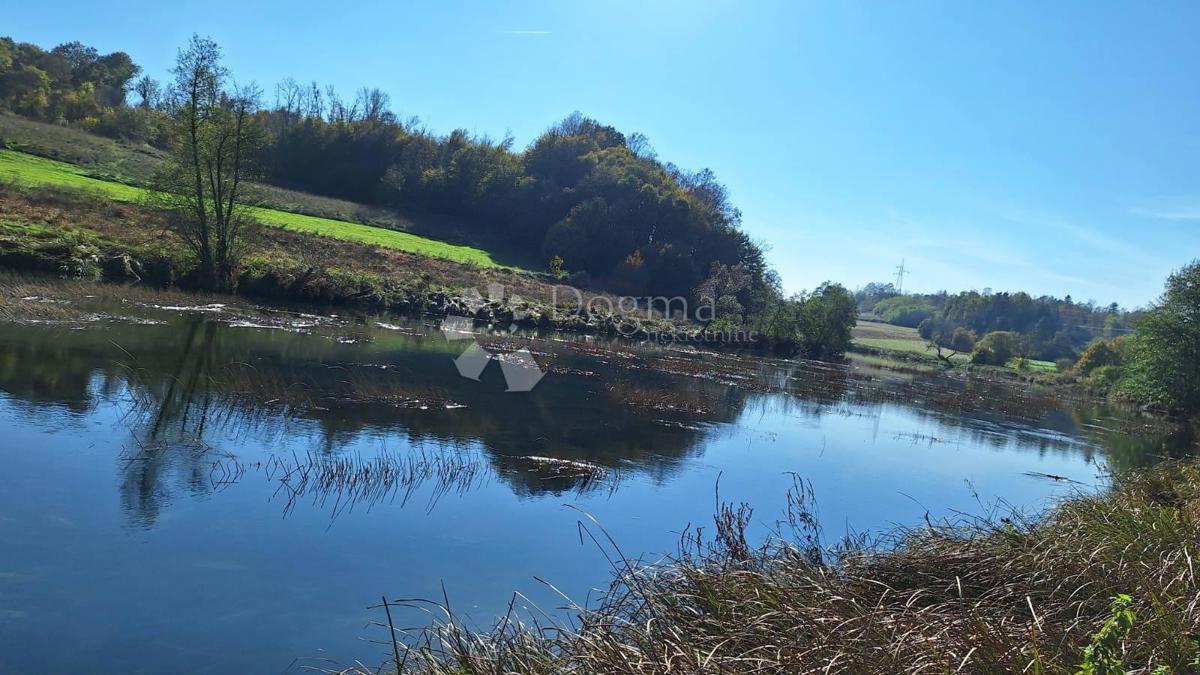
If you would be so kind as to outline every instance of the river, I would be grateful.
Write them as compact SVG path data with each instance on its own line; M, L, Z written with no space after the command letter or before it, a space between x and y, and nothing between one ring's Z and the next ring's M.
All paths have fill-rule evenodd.
M710 527L717 500L752 504L754 537L769 537L796 477L812 485L826 539L1014 509L1035 513L1063 495L1100 486L1106 473L1176 454L1188 443L1126 411L1041 390L940 374L696 352L689 348L613 344L580 336L450 332L435 322L205 303L99 302L76 297L74 318L0 324L0 672L124 671L129 672L271 672L385 661L380 597L444 600L479 627L488 627L521 590L517 610L565 617L563 594L582 604L603 590L611 576L610 561L587 532L649 562L674 549L684 528ZM396 608L397 624L418 627L431 618L417 610Z

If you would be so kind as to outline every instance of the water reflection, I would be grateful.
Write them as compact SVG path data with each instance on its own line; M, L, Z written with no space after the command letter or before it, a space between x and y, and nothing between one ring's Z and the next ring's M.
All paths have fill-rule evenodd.
M252 435L291 452L291 466L277 474L294 478L361 438L401 434L414 443L428 442L441 449L481 447L481 460L518 495L561 494L595 483L595 472L564 470L574 466L600 467L606 475L636 472L665 482L715 434L724 433L752 404L812 426L829 416L878 417L886 406L901 406L975 444L1002 448L1014 443L1041 453L1077 454L1122 469L1186 452L1195 440L1173 430L1157 429L1110 407L1085 404L1067 405L1050 393L979 380L858 370L832 364L788 362L544 340L536 353L553 374L529 395L506 394L494 368L478 383L455 376L452 347L418 324L401 333L351 325L324 332L256 329L206 313L169 314L156 325L122 322L80 330L61 327L0 326L0 390L30 406L58 406L84 416L102 399L123 398L130 447L122 458L121 500L132 519L152 526L175 491L198 495L214 490L272 459L238 457L238 441ZM318 453L300 462L287 440L299 425L316 430ZM914 444L945 442L935 435L911 438ZM379 500L380 487L368 489L360 482L356 490ZM295 492L305 494L315 487L306 478ZM394 476L438 473L399 469ZM331 463L345 475L363 472Z
M538 576L580 601L610 577L603 556L579 545L574 506L596 515L626 551L652 554L672 548L684 526L708 522L718 474L724 496L751 501L769 520L795 472L813 482L828 532L919 522L926 507L967 512L978 506L964 479L987 495L1033 506L1066 486L1033 476L1052 474L1089 482L1097 463L1123 469L1185 452L1196 440L1117 409L1042 391L961 378L613 345L551 335L528 342L501 335L479 336L498 352L527 345L550 374L529 394L508 394L497 368L476 382L460 378L452 363L462 346L448 343L434 326L240 310L170 311L126 308L110 313L137 316L85 326L0 324L0 425L8 425L0 456L0 671L88 671L101 659L110 670L180 671L181 657L217 672L282 670L296 658L322 653L341 662L374 658L361 641L367 606L381 595L433 596L442 586L483 624L504 611L514 589L536 594ZM553 609L558 597L548 592L542 607ZM87 637L64 646L60 634Z

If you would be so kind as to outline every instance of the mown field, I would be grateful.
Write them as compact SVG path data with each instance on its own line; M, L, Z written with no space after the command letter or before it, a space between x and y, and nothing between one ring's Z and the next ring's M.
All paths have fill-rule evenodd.
M922 354L936 359L936 349L930 348L927 341L919 335L916 329L871 321L859 321L853 332L853 344L868 348ZM969 362L969 354L961 354L952 357L955 362ZM943 349L944 354L949 352Z
M150 180L162 161L165 153L149 146L122 143L74 128L49 124L5 112L0 112L0 147L57 160L87 168L92 175L132 184L145 184Z
M478 248L448 243L409 233L356 223L268 208L256 207L251 210L255 218L265 224L295 231L324 236L344 241L373 245L426 256L486 267L498 267L502 266L488 252ZM0 180L26 187L49 186L83 191L100 197L123 202L141 202L146 194L145 188L95 177L85 169L75 165L11 150L0 150Z
M44 123L8 113L0 113L0 147L67 163L86 170L86 175L99 179L139 186L148 185L167 155L164 151L144 144L133 144L99 136L77 129ZM259 183L251 183L250 188L261 205L278 210L405 231L418 230L418 224L390 210Z
M853 332L853 344L866 348L919 354L934 358L938 355L936 349L929 347L928 341L921 337L916 329L872 321L859 321ZM1056 365L1052 362L1033 360L1026 360L1025 365L1027 370L1038 372L1057 372ZM954 363L967 363L970 359L970 354L956 354L950 358ZM1015 361L1009 364L1009 368L1016 368ZM949 350L943 349L943 354L950 354Z

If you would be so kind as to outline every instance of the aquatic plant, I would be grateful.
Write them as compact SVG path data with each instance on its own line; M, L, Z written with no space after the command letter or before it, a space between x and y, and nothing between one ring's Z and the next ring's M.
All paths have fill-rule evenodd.
M811 488L798 480L783 522L766 544L751 546L745 534L752 513L747 506L719 505L712 538L696 530L684 535L678 554L650 565L626 557L593 519L580 518L580 527L613 561L614 583L597 607L571 606L579 618L568 624L532 609L527 617L510 610L490 632L473 632L443 603L399 601L430 610L436 619L432 626L415 632L387 626L395 651L391 669L415 673L543 673L576 672L635 673L783 672L794 673L1000 672L1073 673L1084 664L1094 672L1192 673L1200 657L1195 640L1200 633L1200 582L1195 573L1194 549L1200 538L1200 460L1171 463L1117 477L1110 492L1077 495L1037 519L1013 513L922 526L870 541L858 537L827 545L817 525Z

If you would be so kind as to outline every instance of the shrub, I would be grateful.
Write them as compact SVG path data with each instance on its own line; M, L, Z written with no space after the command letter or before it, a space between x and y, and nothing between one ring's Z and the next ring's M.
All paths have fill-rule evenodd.
M1125 345L1125 337L1119 337L1109 340L1098 339L1092 342L1079 358L1076 368L1084 375L1090 374L1095 369L1106 366L1120 365L1123 360L1122 356Z
M995 331L987 334L976 344L971 360L974 364L1002 366L1006 364L1019 353L1019 334L1005 331Z
M1106 365L1095 368L1085 379L1085 383L1090 390L1099 395L1107 395L1119 389L1119 386L1124 375L1123 369L1117 365Z
M1078 669L1078 675L1124 675L1125 671L1122 650L1123 644L1130 634L1136 620L1136 615L1132 608L1133 600L1128 594L1119 594L1113 599L1110 609L1111 615L1094 637L1092 643L1084 649L1083 660Z
M917 329L925 320L932 318L937 310L933 305L927 302L903 296L899 296L881 301L875 306L875 313L888 323Z
M958 327L954 331L951 337L949 347L960 352L969 352L974 348L976 341L976 336L974 332L968 328Z

